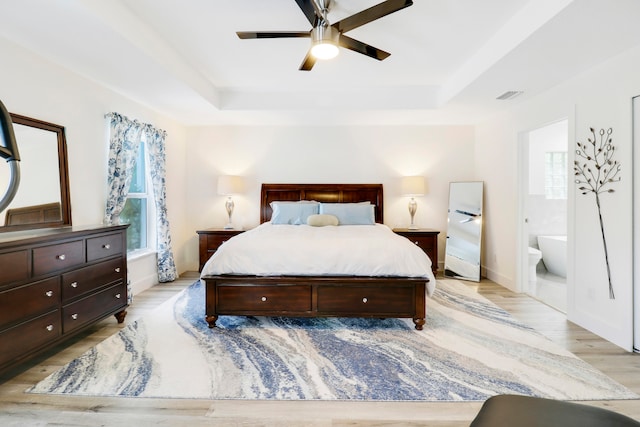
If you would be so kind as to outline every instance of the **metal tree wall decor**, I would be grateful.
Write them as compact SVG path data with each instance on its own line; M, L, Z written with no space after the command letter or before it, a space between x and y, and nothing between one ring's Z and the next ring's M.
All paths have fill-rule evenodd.
M612 132L611 127L607 130L601 129L598 138L594 129L590 128L592 137L588 139L588 143L577 142L576 159L574 163L575 181L583 195L593 193L595 197L604 248L606 266L608 277L610 299L615 299L611 278L607 247L601 210L600 193L613 193L614 189L610 188L613 183L620 181L619 175L621 168L619 162L613 159L615 148L612 144L611 136Z

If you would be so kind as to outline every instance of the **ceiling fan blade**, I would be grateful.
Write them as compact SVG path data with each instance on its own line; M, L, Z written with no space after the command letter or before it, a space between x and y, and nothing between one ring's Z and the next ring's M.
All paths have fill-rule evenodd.
M295 0L298 5L307 18L310 23L315 26L318 16L316 12L316 6L313 0Z
M342 34L339 39L339 45L345 48L365 55L370 57L381 61L390 56L390 53L374 47L354 39Z
M316 58L312 55L310 51L309 51L301 64L299 70L304 71L309 71L312 69L316 62Z
M341 20L333 24L332 26L342 33L349 31L375 20L395 12L412 5L414 1L410 0L388 0L364 10Z
M305 37L307 38L311 36L309 31L302 32L292 31L283 31L267 32L245 31L236 32L236 33L240 39L250 39L273 38L288 38Z

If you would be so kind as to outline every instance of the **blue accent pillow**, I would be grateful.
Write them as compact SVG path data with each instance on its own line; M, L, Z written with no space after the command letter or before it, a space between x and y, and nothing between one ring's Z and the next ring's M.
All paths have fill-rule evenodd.
M295 225L306 224L308 217L319 213L319 203L315 202L279 202L275 201L270 204L273 210L271 218L271 224L286 224Z
M375 224L375 214L374 210L375 206L373 204L357 203L320 203L320 207L319 214L335 215L339 221L339 225L371 225Z

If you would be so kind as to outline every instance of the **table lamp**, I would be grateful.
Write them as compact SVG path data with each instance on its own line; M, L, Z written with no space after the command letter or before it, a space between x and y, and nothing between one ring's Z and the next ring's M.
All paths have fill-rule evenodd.
M401 187L401 191L402 195L411 197L408 207L411 218L411 223L408 229L415 229L419 228L414 224L414 217L417 210L417 203L414 197L423 196L426 191L426 179L422 176L407 176L402 178Z
M232 221L232 216L234 208L234 202L232 198L233 195L241 194L244 190L244 183L242 177L238 176L223 175L218 178L217 189L217 194L228 196L225 206L228 216L228 222L224 227L224 229L234 229Z

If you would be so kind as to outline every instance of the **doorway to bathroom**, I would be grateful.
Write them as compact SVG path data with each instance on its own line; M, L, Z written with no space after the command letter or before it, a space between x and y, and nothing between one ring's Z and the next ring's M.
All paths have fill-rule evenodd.
M561 120L529 131L522 135L520 151L522 162L521 181L522 185L520 197L524 215L523 243L525 244L526 264L522 271L526 270L526 281L523 287L526 293L564 313L567 309L567 206L568 184L571 174L568 161L568 120Z

